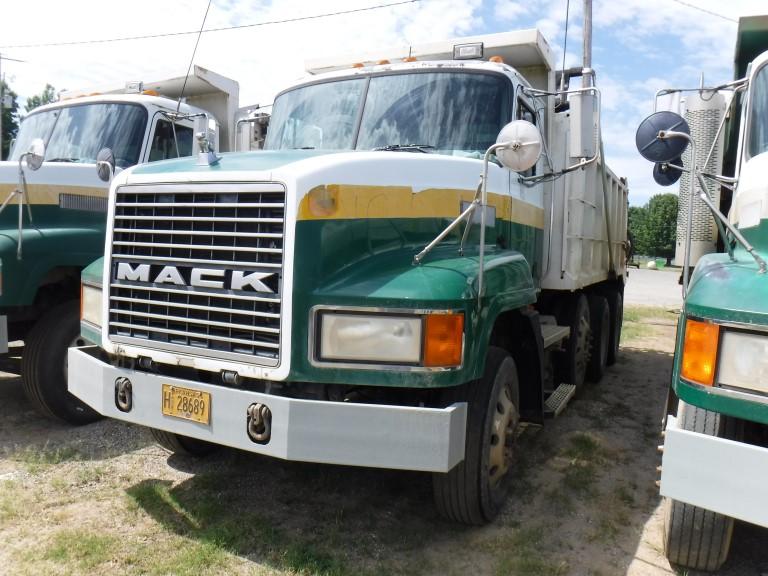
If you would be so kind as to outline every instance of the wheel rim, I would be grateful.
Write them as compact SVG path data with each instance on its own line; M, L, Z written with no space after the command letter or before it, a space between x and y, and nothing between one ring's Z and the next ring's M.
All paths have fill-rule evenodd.
M518 418L516 408L512 399L510 390L507 385L502 385L493 408L493 418L491 430L489 437L489 470L488 475L491 488L495 488L506 475L510 468L512 463L514 452L513 448L514 434Z

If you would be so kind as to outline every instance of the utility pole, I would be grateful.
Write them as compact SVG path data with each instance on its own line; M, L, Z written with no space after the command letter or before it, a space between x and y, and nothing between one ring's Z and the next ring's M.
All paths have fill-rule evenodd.
M5 85L4 76L2 72L2 61L7 60L17 62L26 62L24 61L4 56L0 52L0 160L3 160L2 150L3 140L2 124L3 116L3 111L5 107L5 98L4 89Z
M592 72L592 0L584 0L583 12L584 10L583 18L584 22L583 27L583 68L585 72ZM591 74L585 73L582 76L582 87L586 88L590 86L592 81Z

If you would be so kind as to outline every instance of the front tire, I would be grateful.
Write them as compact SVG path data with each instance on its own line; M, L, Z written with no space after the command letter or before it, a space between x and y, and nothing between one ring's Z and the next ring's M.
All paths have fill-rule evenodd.
M433 489L436 506L439 513L449 520L472 525L481 525L493 520L505 501L509 490L510 474L514 456L515 435L519 419L519 388L516 364L507 351L491 346L487 354L484 373L481 378L457 389L451 389L446 394L446 401L467 401L469 405L464 460L447 473L437 473L433 475Z
M154 439L160 446L173 453L197 457L204 457L218 450L220 446L208 442L185 436L152 428L149 429Z
M697 570L714 571L719 569L727 559L731 542L734 523L733 519L724 515L665 497L664 508L665 512L664 539L665 554L672 564ZM680 402L678 413L683 429L720 437L733 436L725 431L729 420L720 414Z
M79 301L73 300L52 308L45 313L32 328L25 339L25 346L21 362L21 375L25 393L30 402L41 412L50 417L57 418L73 425L83 425L101 418L99 414L69 392L67 386L67 351L70 346L84 344L80 340L80 322Z

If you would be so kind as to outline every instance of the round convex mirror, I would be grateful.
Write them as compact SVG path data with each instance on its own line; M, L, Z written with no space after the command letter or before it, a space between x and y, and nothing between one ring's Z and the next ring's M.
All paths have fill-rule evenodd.
M34 171L38 170L41 166L43 162L45 154L45 144L43 140L39 138L37 138L32 141L28 150L24 155L26 162L28 168Z
M107 147L104 147L98 152L96 165L98 177L105 182L109 182L114 174L115 168L115 160L114 155L111 149Z
M653 175L655 182L661 186L669 186L675 184L680 178L683 172L675 166L682 166L682 158L678 157L670 162L662 162L654 164Z
M530 122L523 120L515 120L503 127L498 136L496 142L503 145L495 150L495 154L504 167L516 172L523 172L534 166L540 157L542 146L541 136L538 129Z
M661 111L652 114L642 121L636 133L636 145L639 152L644 158L653 162L670 162L680 157L688 145L688 141L683 137L659 139L659 133L672 131L690 134L690 130L688 124L684 118L678 114L668 111Z

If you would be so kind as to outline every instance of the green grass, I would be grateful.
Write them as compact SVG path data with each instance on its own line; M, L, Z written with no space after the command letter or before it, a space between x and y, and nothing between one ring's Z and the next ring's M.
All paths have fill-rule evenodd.
M654 332L652 325L657 322L668 323L675 323L677 320L678 312L674 310L669 310L661 307L643 306L625 306L623 313L623 323L621 337L621 343L624 344L632 340L652 335Z
M75 448L71 446L52 446L47 443L40 447L29 446L12 454L11 459L23 464L26 470L31 474L37 474L53 466L60 464L64 462L78 460L82 458L81 453Z
M20 489L15 482L8 480L0 481L0 526L7 522L16 518L20 515L21 509Z
M155 480L142 482L127 491L135 509L143 510L167 529L184 539L183 553L176 554L177 546L165 542L146 552L158 559L149 566L159 574L170 573L190 576L204 572L212 567L225 569L232 560L232 554L255 556L264 562L295 575L339 576L352 573L347 569L339 550L343 549L343 543L335 543L329 532L307 534L299 530L288 530L279 526L270 518L248 510L239 510L235 514L227 501L221 501L218 491L221 483L203 479L202 489L196 482L185 488L174 487L168 482Z
M116 536L96 534L82 530L64 530L55 534L50 544L44 547L41 559L51 561L58 565L76 566L85 571L90 571L97 566L114 558L120 549L120 541Z
M547 557L542 542L545 537L545 529L541 526L514 530L500 537L491 544L493 551L499 559L495 572L499 576L506 576L514 574L516 576L558 576L568 573L568 564L564 561L558 561Z

